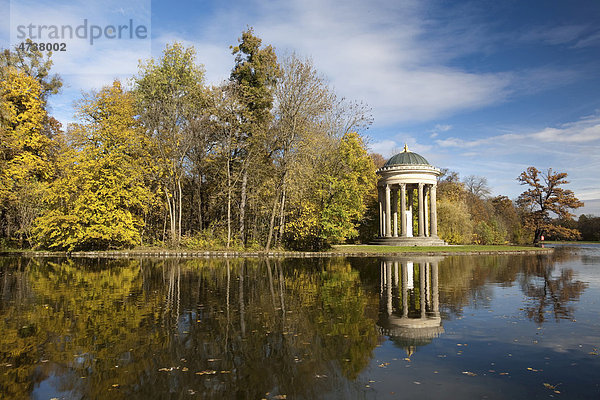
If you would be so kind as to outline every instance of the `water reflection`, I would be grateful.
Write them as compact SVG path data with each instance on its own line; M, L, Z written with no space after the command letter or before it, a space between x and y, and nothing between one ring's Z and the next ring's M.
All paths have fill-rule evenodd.
M500 365L506 354L521 354L530 364L518 366L524 372L528 367L552 371L551 366L543 366L547 352L538 350L553 337L599 339L597 317L600 310L595 298L584 315L579 308L587 286L570 264L575 260L585 263L598 254L575 258L567 252L556 251L554 255L461 257L286 259L273 260L216 259L204 260L150 259L117 260L0 258L0 394L2 398L130 399L173 398L353 398L386 397L373 394L374 382L390 381L388 393L421 381L424 374L440 368L439 382L453 382L465 371L475 371L479 377L491 369L490 360ZM579 360L580 366L557 364L557 374L568 370L586 377L594 361ZM411 368L393 363L408 354ZM545 382L564 382L561 376L540 377ZM470 346L458 356L457 341ZM502 367L504 372L517 362L511 357ZM522 345L525 341L538 343L535 348ZM513 384L520 380L516 373L510 376ZM561 342L562 349L572 350L568 343ZM586 355L596 350L585 347Z
M405 349L409 358L413 354L417 346L422 346L427 344L444 332L439 309L439 286L438 275L439 263L444 257L430 257L426 258L398 258L382 260L380 268L381 274L380 283L381 308L378 321L378 325L380 333L387 336L398 345Z
M314 398L330 392L333 397L359 397L362 389L352 381L369 362L378 338L374 322L377 310L374 296L368 297L360 283L359 274L344 259L314 260L309 263L289 259L284 266L281 260L88 260L15 260L2 266L0 280L0 328L0 392L7 398L176 398L199 394L204 398L275 398L279 397Z

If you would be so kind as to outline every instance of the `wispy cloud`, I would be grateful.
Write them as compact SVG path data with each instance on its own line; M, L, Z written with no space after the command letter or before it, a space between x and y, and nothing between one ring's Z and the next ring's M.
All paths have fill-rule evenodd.
M430 138L435 138L441 133L446 132L452 129L452 125L442 124L436 124L434 128L428 132L430 133Z
M467 140L454 137L435 141L439 146L444 147L472 148L495 143L511 143L513 144L522 142L535 143L535 141L550 143L577 143L600 142L600 115L594 115L585 117L577 121L564 124L557 127L546 127L537 131L521 133L510 133L478 139L472 140Z
M80 92L99 88L117 78L126 80L137 71L139 60L149 58L151 54L151 17L149 0L133 0L125 4L116 0L108 0L104 2L68 1L24 0L11 2L10 13L10 41L13 46L30 38L35 42L57 42L66 44L65 51L54 51L52 56L53 64L53 72L60 74L64 81L63 95L51 97L50 103L55 116L64 123L71 120L73 112L72 103ZM102 30L102 37L91 43L91 25ZM143 25L145 34L128 36L131 27L136 28ZM52 26L57 27L59 38L48 37ZM121 29L121 40L111 28L119 26L128 26ZM22 32L26 32L26 37L20 37ZM19 31L18 26L24 27ZM29 30L31 24L34 29Z
M600 167L600 113L553 127L545 127L537 130L512 128L511 132L474 139L465 139L454 137L435 140L437 146L434 150L445 167L458 171L463 175L473 174L486 176L495 193L508 195L513 198L520 193L521 187L514 182L520 172L532 165L540 169L552 168L569 174L570 187L581 200L591 200L584 209L578 210L578 213L600 213L596 200L600 198L600 181L595 173Z

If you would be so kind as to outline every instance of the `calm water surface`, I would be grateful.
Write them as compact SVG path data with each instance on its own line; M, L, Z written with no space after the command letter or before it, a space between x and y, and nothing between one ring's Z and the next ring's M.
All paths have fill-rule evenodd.
M531 399L535 398L600 399L600 245L587 245L576 248L557 248L553 255L521 256L466 256L419 258L355 258L266 260L52 259L0 258L0 399L191 399L195 398L288 399L409 399Z

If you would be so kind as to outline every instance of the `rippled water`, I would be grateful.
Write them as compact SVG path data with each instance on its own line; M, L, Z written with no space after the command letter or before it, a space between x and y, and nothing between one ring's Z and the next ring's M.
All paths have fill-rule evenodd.
M361 258L250 260L200 259L133 259L129 260L0 258L0 399L85 399L246 398L251 399L378 398L460 399L467 398L512 399L551 398L600 399L600 245L587 245L576 248L557 248L553 255L423 257L419 258Z

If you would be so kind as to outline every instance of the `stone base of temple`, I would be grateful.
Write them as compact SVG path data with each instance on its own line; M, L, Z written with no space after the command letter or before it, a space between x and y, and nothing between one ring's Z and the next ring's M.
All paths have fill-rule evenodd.
M438 237L379 237L369 244L377 245L400 246L445 246L448 244Z

